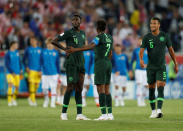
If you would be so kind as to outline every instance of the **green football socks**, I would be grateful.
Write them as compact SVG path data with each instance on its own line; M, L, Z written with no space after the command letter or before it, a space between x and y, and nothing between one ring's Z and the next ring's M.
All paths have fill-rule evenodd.
M77 92L76 90L75 94L75 98L77 109L77 114L82 114L82 99L81 92Z
M64 96L64 100L62 109L62 113L66 113L67 111L67 110L69 103L71 95L71 92L66 92Z
M155 93L155 88L149 88L149 99L150 105L152 110L155 110L156 106Z
M102 94L99 94L99 101L101 112L102 114L106 114L106 95L104 93L100 93Z
M106 104L108 112L108 113L112 113L112 99L111 94L107 94L109 95L106 95Z
M157 108L160 109L161 109L163 104L164 98L164 88L165 87L161 86L157 88L158 92L157 104Z

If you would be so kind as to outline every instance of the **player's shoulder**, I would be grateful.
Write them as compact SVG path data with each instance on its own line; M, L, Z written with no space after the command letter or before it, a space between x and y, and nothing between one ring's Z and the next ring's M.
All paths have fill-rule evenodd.
M161 31L160 34L160 36L169 37L169 33L168 33Z
M148 33L144 35L143 39L144 39L149 37L153 35L151 34L153 33L149 32Z
M85 35L85 34L84 30L80 30L80 33Z

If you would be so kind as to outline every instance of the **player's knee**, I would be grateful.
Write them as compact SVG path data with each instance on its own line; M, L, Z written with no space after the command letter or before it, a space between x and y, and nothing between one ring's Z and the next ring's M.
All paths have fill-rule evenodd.
M148 87L151 88L155 88L155 83L151 83L153 84L149 84Z
M10 89L13 85L13 83L8 83L8 87L10 87Z
M167 84L165 82L159 81L157 83L157 87L163 87Z

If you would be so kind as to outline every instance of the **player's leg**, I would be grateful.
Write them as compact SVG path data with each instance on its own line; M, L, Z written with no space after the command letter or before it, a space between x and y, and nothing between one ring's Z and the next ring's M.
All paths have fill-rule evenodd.
M108 118L106 110L106 98L105 89L105 85L98 84L97 87L98 92L99 96L99 101L101 113L102 115L98 118L94 120L108 120Z
M43 105L44 108L47 108L49 103L49 98L48 94L49 92L48 87L49 89L48 81L49 81L47 77L48 76L43 75L42 78L42 88L44 96L44 100Z
M141 70L135 70L135 77L137 89L136 89L137 103L138 106L142 106L142 102L143 104L142 100L143 102L143 94L142 90L143 92L143 87L142 83L143 79Z
M82 106L85 107L86 105L86 95L89 89L90 84L89 86L90 83L89 80L87 73L85 76L84 82L84 86L82 92Z
M147 76L146 70L143 70L143 71L142 75L143 73L142 85L143 89L142 87L142 101L141 99L142 103L142 106L146 106L145 99L145 98L147 95L148 89Z
M51 95L51 103L50 107L53 108L57 107L56 106L55 104L56 102L56 95L57 97L56 91L57 87L58 75L52 75L54 76L50 76L50 81Z
M125 106L125 104L124 100L126 92L127 78L126 76L120 76L120 81L119 79L120 83L120 84L122 88L122 94L119 96L121 96L120 101L121 106Z
M36 93L36 86L37 86L36 82L37 74L36 73L38 72L31 70L30 70L29 74L28 78L29 76L29 99L28 99L30 107L31 106L37 106L35 97Z
M166 71L166 67L162 68L164 69L158 71L156 75L157 83L157 89L158 93L157 102L157 110L158 116L156 117L161 118L163 115L161 109L162 109L164 98L164 89L166 82L166 75L167 77Z
M61 105L61 81L60 78L57 82L57 86L56 91L57 95L56 100L56 105Z
M7 74L6 77L8 85L7 95L8 105L8 106L12 106L13 104L12 105L13 98L12 100L13 92L13 87L14 79L12 74Z
M99 104L99 95L97 89L97 87L94 83L94 74L92 74L91 77L91 81L93 88L93 94L96 105L97 107L101 106Z
M61 105L63 105L63 101L65 92L66 92L67 84L66 75L61 75L60 79L58 80L61 82L58 82L57 91L57 100L56 104Z
M77 109L77 115L76 120L89 120L87 117L82 114L82 90L84 81L84 77L85 77L84 71L82 72L80 72L79 75L79 81L78 81L76 85L75 83L75 98Z
M99 102L102 115L97 119L95 120L109 120L109 118L106 111L106 105L108 108L108 114L112 115L112 100L111 95L109 89L110 82L111 78L111 73L112 67L111 63L107 61L104 61L95 65L95 84L97 85L97 89L99 94Z
M115 86L114 91L114 96L115 106L118 107L119 105L119 103L121 99L121 93L119 89L120 85L121 87L120 82L120 77L115 75L114 76L114 88Z
M62 109L61 118L63 120L68 120L67 115L67 110L69 105L71 94L74 89L75 84L73 83L76 83L76 79L75 81L76 77L77 69L76 67L71 65L67 65L66 67L67 81L67 87L64 97Z
M112 99L110 91L110 84L106 84L105 87L106 101L106 105L108 113L108 119L110 120L114 120L114 118L112 112Z
M118 107L119 105L120 100L121 96L121 93L119 92L119 88L116 84L115 87L114 96L115 106Z
M147 77L148 81L149 93L149 99L150 105L152 112L150 116L150 118L156 118L157 117L156 108L156 101L155 94L156 80L156 71L154 70L147 70Z
M12 101L13 106L17 106L17 103L16 98L18 94L19 87L20 83L20 75L15 75L14 78L14 84L15 88L13 94L13 103Z

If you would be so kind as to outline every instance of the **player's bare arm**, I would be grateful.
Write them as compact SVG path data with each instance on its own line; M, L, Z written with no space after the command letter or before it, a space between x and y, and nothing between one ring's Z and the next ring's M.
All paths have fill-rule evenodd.
M71 53L82 51L90 50L94 48L96 45L94 43L90 43L92 44L86 45L82 46L84 47L78 48L69 47L69 49L66 49L66 52L70 54Z
M143 68L145 68L145 65L143 59L144 51L145 49L144 48L140 48L140 54L139 52L140 62L140 66Z
M172 47L172 46L168 48L169 53L174 63L175 67L173 68L175 68L175 72L178 73L179 68L178 70L178 64L176 60L174 51Z
M65 52L66 48L64 47L60 44L59 45L58 38L56 38L50 42L52 43L52 44L60 49L64 50Z

